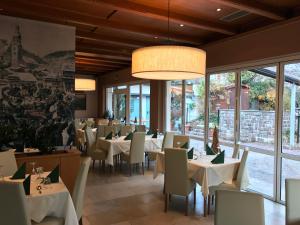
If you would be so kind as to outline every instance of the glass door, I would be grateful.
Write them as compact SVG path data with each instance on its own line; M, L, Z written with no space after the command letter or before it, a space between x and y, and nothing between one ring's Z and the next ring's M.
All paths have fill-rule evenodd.
M113 93L113 109L114 119L115 119L128 122L129 120L129 116L128 118L129 113L129 109L128 104L129 106L128 90L126 89L115 89Z

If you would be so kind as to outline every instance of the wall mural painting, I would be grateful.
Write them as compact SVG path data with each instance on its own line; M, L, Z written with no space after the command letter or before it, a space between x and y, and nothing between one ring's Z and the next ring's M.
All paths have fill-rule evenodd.
M15 147L21 144L27 147L37 147L41 148L45 147L66 145L72 143L74 138L74 127L72 123L74 115L74 108L73 104L74 100L75 48L75 29L71 27L5 16L0 16L0 129L0 149Z

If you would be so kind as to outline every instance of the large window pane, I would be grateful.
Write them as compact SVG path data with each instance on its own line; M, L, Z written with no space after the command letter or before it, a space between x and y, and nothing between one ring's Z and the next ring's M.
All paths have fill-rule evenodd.
M111 114L113 111L113 88L106 88L106 110L108 110Z
M285 80L284 84L283 103L283 110L282 133L282 152L295 155L300 155L300 63L294 63L292 64L288 64L284 66L284 76Z
M139 119L140 117L140 85L133 85L131 86L130 87L130 123L140 123Z
M167 82L167 103L166 110L168 114L166 119L167 125L167 130L176 131L181 132L182 130L182 81L169 81L171 82Z
M267 155L254 152L250 151L247 160L247 169L249 181L249 184L248 189L265 194L273 197L274 170L274 157L272 156Z
M296 161L283 158L282 161L282 166L281 183L281 200L284 201L285 201L285 179L290 178L295 178L300 179L300 161Z
M269 67L246 70L241 71L241 94L240 101L241 99L240 122L240 141L243 146L247 146L253 148L271 151L274 151L275 124L276 86L276 82L277 66Z
M185 93L185 114L186 118L185 133L188 135L194 135L202 137L204 137L204 118L205 112L204 108L205 102L205 77L194 80L187 80L186 82Z
M209 130L208 137L211 142L213 135L213 129L217 126L219 129L219 134L220 148L225 151L226 156L232 156L234 139L234 119L235 111L234 113L235 105L235 73L231 72L223 73L214 74L210 75L209 94Z
M142 84L142 120L141 122L144 126L145 124L148 129L150 126L150 84Z

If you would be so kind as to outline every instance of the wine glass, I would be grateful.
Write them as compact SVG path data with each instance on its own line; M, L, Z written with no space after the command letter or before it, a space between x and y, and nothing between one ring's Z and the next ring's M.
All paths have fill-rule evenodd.
M37 175L38 173L38 178L36 179L41 179L41 177L42 179L41 174L43 174L44 170L43 171L43 167L37 167L36 169Z
M32 161L33 162L30 162L31 167L32 165L32 172L31 170L32 175L35 175L36 173L36 169L35 168L36 162Z

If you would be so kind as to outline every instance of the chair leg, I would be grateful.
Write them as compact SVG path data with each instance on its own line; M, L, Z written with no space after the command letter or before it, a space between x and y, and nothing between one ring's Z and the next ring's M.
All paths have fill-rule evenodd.
M165 193L165 212L169 211L168 210L169 198L169 194L167 193Z
M185 200L186 210L185 215L188 216L188 200L189 200L188 196L189 198L188 194L185 198Z
M142 173L144 176L144 162L142 162Z
M132 165L128 162L129 176L132 176Z
M150 159L148 154L148 171L150 167Z
M207 215L206 213L207 203L207 197L204 196L204 217L208 216Z
M95 161L94 159L93 162L92 167L94 170Z
M83 217L81 217L78 222L79 222L79 225L83 225L82 218Z
M214 205L215 199L215 195L212 195L212 205Z
M211 197L212 196L208 195L208 211L207 209L208 213L209 216L210 213L210 209L211 201Z
M194 189L194 207L196 204L196 186Z

